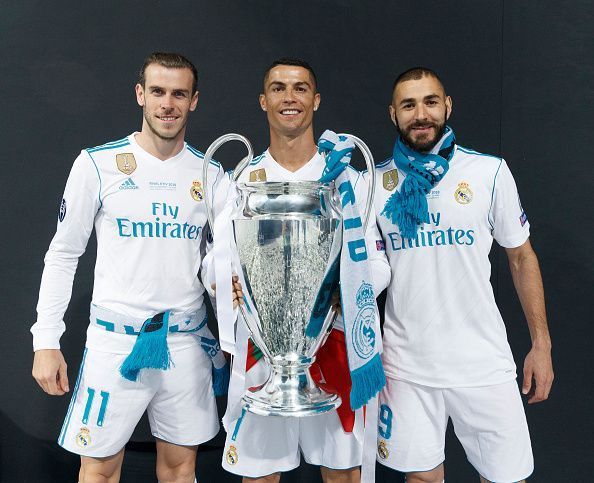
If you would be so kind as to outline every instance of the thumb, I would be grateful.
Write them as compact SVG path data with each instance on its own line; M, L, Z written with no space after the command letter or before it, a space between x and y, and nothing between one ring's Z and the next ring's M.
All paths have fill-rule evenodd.
M65 364L61 364L58 372L59 384L61 388L64 392L69 392L69 385L66 366Z
M525 395L529 393L531 389L532 385L532 372L533 371L528 368L524 368L524 375L522 387L522 393Z

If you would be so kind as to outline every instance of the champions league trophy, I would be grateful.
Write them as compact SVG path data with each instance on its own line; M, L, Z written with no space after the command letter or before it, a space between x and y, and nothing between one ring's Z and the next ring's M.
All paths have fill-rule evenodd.
M331 294L338 289L338 269L342 241L340 196L333 183L311 181L259 182L237 183L239 196L231 214L232 230L244 279L244 303L239 306L254 343L262 352L271 369L268 379L262 386L248 389L243 397L244 407L254 414L298 417L319 414L337 408L341 403L341 397L323 390L314 383L309 371L318 350L326 340L337 314L326 304L318 304L319 300L330 300L321 293ZM248 150L248 156L241 161L233 173L232 179L236 182L253 157L252 147L245 137L235 134L227 134L214 141L205 154L203 176L205 191L208 187L207 169L214 152L227 141L236 140L243 142ZM363 219L365 229L371 212L375 184L373 158L367 146L358 138L350 136L364 156L370 177L366 212ZM317 324L322 320L321 328L313 338L308 333L307 327L315 319ZM210 226L214 227L209 194L205 193Z

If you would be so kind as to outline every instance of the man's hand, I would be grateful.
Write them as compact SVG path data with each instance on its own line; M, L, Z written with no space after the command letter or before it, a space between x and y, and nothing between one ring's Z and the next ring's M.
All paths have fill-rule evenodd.
M232 278L233 309L237 308L239 304L243 304L243 293L241 283L237 275L233 275ZM216 283L211 283L211 287L216 297Z
M341 304L340 293L340 289L337 289L333 294L330 301L332 309L335 312L339 315L342 315Z
M524 395L528 395L528 402L529 404L543 401L547 399L549 395L554 377L551 354L550 348L539 348L533 347L526 357L524 364L522 392Z
M67 373L67 366L61 351L57 349L36 350L34 357L32 375L43 390L50 395L62 395L69 391L69 387Z

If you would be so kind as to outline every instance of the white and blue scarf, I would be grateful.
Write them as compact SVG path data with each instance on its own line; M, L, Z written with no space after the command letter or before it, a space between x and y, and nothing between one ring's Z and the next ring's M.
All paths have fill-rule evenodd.
M399 136L394 146L393 153L393 159L398 169L403 172L406 176L399 191L395 191L388 199L381 214L399 227L402 238L415 239L419 224L429 223L428 205L426 195L443 179L449 168L449 162L453 154L455 145L455 136L453 130L447 126L444 135L433 150L437 153L421 153L412 149L403 142L401 137Z
M318 141L319 152L325 155L326 167L319 181L324 182L334 181L340 194L342 209L342 220L339 228L342 232L342 249L330 265L314 306L312 317L306 330L307 336L316 336L321 328L321 320L328 313L332 293L340 280L341 305L345 331L345 340L352 385L350 397L352 410L356 410L364 405L380 391L385 384L385 377L379 352L381 336L379 322L376 317L375 300L366 246L363 222L359 211L354 189L345 170L350 162L354 145L353 141L346 136L339 136L331 131L325 131Z

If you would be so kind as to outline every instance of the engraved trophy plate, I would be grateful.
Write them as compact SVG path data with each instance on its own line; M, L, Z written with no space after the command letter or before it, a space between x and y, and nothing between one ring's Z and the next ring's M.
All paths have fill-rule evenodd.
M240 310L254 342L262 352L271 369L268 379L262 386L248 389L243 397L244 408L258 415L291 416L305 416L319 414L337 408L341 403L340 397L317 386L310 375L309 369L333 325L335 314L328 306L316 306L320 291L335 291L338 280L327 274L337 268L342 242L340 201L333 184L311 181L297 181L277 182L259 181L237 184L240 198L231 216L234 237L245 282L243 289L245 298ZM228 134L218 139L210 146L205 155L204 184L206 189L206 167L215 150L229 140L241 140L248 148L248 155L233 172L235 182L252 159L252 150L248 140L236 134ZM359 139L352 137L364 154L372 176L367 200L366 225L370 212L374 186L373 161L368 149ZM316 336L308 337L308 326L314 317L324 320L319 331L313 331ZM208 206L209 224L213 226L211 211ZM206 193L207 206L210 198Z

